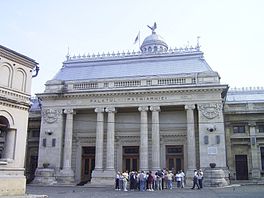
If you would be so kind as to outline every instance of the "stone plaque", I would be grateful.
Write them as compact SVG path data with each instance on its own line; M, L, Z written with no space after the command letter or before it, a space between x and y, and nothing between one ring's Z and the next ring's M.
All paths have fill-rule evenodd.
M211 155L216 155L217 153L217 147L208 147L208 154Z

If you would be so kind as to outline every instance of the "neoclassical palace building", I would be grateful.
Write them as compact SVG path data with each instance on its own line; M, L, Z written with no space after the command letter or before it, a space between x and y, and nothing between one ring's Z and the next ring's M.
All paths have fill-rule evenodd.
M149 170L156 171L162 169L166 169L174 171L185 170L188 182L192 178L194 169L200 168L204 170L205 176L205 183L219 185L227 185L230 175L235 178L237 174L234 160L242 160L244 153L247 157L252 154L245 148L255 148L254 168L258 168L259 178L261 174L261 161L258 140L250 147L252 141L248 141L252 134L258 134L257 129L253 132L253 124L247 134L248 124L245 130L245 138L240 138L240 132L231 136L233 129L241 130L239 121L234 115L239 113L238 108L240 101L234 103L231 96L227 95L228 85L220 83L220 75L211 68L205 60L199 44L194 47L169 49L164 40L152 29L152 34L145 38L140 48L140 52L113 53L67 57L63 65L54 78L47 82L44 93L38 94L30 113L28 136L27 175L34 183L49 184L60 183L64 184L90 181L93 184L113 184L116 171ZM242 147L236 152L230 151L237 147ZM264 122L264 117L259 116L260 122ZM213 163L217 164L215 168L209 167ZM248 121L243 118L244 127ZM228 110L226 114L224 110L226 104ZM257 121L255 126L262 126ZM256 106L261 109L261 104ZM36 105L40 102L41 106Z

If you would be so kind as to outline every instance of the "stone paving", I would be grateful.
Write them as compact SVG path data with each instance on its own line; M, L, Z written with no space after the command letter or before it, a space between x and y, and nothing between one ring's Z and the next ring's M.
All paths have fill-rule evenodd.
M40 195L46 194L50 198L113 198L120 197L154 198L164 198L162 197L171 198L232 198L237 198L235 197L244 198L264 198L264 185L233 185L223 188L206 188L206 187L201 190L193 190L189 188L179 189L175 188L171 190L167 190L150 192L140 192L136 191L134 192L130 191L126 192L122 191L116 191L110 187L101 188L97 187L68 187L56 186L58 187L50 186L46 187L42 186L27 186L27 193L31 194Z

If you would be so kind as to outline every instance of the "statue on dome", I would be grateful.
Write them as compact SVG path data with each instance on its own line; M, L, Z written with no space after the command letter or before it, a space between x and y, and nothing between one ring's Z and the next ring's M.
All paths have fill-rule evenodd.
M148 26L146 27L148 27L152 30L152 34L155 34L156 33L155 30L157 27L157 25L155 21L153 26L146 25Z

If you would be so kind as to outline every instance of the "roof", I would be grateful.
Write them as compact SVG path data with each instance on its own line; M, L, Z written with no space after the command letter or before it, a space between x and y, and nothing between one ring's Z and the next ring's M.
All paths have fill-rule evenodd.
M248 87L244 88L234 88L229 90L227 94L226 102L227 104L234 103L240 103L247 102L245 103L252 102L264 102L264 88L262 87Z
M212 70L205 60L203 58L203 52L193 48L191 49L178 49L160 53L147 54L139 53L125 53L116 55L99 55L90 57L86 57L70 58L62 64L63 66L53 79L54 80L74 81L83 80L91 80L111 78L143 77L154 76L170 75L187 74L205 72L211 72Z

